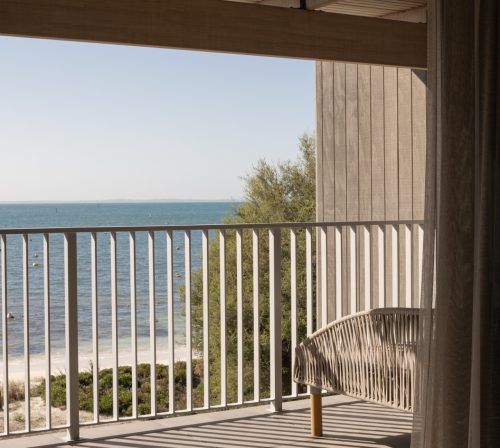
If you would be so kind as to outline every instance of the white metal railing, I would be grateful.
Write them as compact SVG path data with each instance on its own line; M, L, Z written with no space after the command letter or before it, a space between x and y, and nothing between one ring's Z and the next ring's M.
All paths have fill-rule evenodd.
M67 428L70 440L78 439L81 425L140 418L148 418L243 404L270 402L273 410L281 410L282 400L301 396L305 391L292 384L283 384L283 324L290 325L289 344L292 365L294 361L294 349L300 338L334 319L366 309L389 306L419 307L423 231L421 221L398 221L394 222L343 222L124 227L0 229L0 245L1 255L3 435L9 435L12 416L9 410L9 364L11 333L9 319L11 284L22 280L22 328L25 429L19 433ZM150 376L155 379L158 354L157 319L166 317L167 335L166 347L168 371L168 411L158 411L156 381L151 381L150 414L141 416L138 407L137 370L139 349L138 332L139 282L147 281L148 296ZM64 266L59 274L64 276L64 315L66 395L67 422L56 428L51 419L51 377L53 366L51 327L60 316L53 317L51 280L55 278L51 263L55 238L62 238ZM43 339L46 417L44 428L32 428L30 414L31 354L30 347L30 306L35 299L43 301L43 325L38 336ZM100 333L103 329L99 309L103 296L109 297L110 303L113 407L111 419L102 419L99 410ZM90 321L93 388L93 420L81 423L79 415L79 324ZM119 414L120 311L124 299L130 308L130 349L132 410L129 418ZM184 301L183 334L186 357L185 409L177 409L174 368L177 350L176 335L181 330L176 319L176 283L174 272L180 261L184 266ZM214 404L210 389L210 302L215 298L210 292L210 269L218 268L220 388L219 402ZM236 389L236 401L228 401L228 277L229 256L235 258ZM192 274L201 268L202 308L202 351L193 351L192 303L193 295ZM41 238L43 249L43 292L33 299L30 284L29 251L31 238ZM267 296L269 345L269 388L264 397L260 365L263 346L261 341L263 296ZM77 315L82 293L79 289L79 277L83 265L90 265L90 315ZM203 360L203 406L193 407L193 382L192 371L194 358ZM99 251L108 237L109 244L109 294L100 292L102 272ZM125 293L119 287L121 263L118 253L128 249L128 287ZM285 274L289 276L289 322L284 322L282 316L282 284ZM253 349L252 374L245 377L245 339ZM164 280L166 307L158 311L159 279ZM157 244L161 237L165 264L159 273ZM244 335L244 303L250 303L252 315ZM218 246L218 266L209 266L211 246ZM21 245L22 268L9 272L16 258L19 244ZM201 263L192 258L194 240L201 245ZM248 376L253 380L252 399L245 395L245 380ZM235 253L228 254L226 245L229 237L234 238ZM147 251L146 261L139 263L139 250ZM298 327L298 313L305 317L304 329ZM183 261L175 255L183 243ZM284 249L290 264L286 267L282 263ZM244 282L251 285L251 294L245 294ZM299 280L304 287L300 298L297 293ZM263 284L269 287L267 293L262 290ZM304 251L299 254L297 249L300 244ZM284 387L291 392L284 397ZM249 341L245 334L252 333Z

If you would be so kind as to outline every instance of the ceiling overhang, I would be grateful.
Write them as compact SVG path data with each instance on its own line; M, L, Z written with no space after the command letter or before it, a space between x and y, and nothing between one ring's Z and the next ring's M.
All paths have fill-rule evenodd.
M253 1L197 0L0 0L0 34L14 36L186 49L323 60L331 60L422 68L426 67L426 24L342 14L322 11L342 2L329 2L325 0L309 0L299 4L304 8L276 7L269 5L275 0Z

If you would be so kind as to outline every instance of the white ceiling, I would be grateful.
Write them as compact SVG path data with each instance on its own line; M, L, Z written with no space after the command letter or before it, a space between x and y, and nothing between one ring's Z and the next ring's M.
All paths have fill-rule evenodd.
M404 20L406 16L413 16L416 21L424 21L427 0L305 0L306 8L312 10L318 10L326 12L373 17L382 17L394 15L394 18L398 18ZM301 0L227 0L230 1L258 4L268 6L274 6L290 8L301 8Z

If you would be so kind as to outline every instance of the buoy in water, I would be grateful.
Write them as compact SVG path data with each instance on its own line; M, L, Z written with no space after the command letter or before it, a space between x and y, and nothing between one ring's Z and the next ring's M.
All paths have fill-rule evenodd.
M38 253L35 252L34 254L34 258L38 258Z

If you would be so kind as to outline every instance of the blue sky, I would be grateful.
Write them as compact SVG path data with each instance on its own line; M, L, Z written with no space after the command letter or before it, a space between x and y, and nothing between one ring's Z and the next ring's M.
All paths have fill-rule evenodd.
M107 45L0 37L0 201L147 199L237 199L243 195L241 178L258 159L279 160L294 158L297 153L297 138L304 132L314 132L314 63L306 61Z

